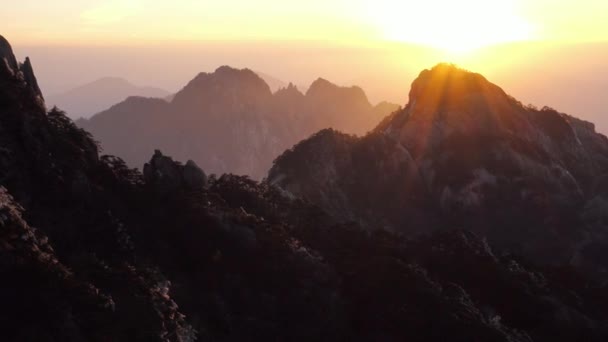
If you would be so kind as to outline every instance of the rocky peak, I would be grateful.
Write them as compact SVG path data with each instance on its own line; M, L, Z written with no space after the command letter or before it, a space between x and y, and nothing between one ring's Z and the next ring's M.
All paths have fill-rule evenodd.
M14 55L10 44L4 37L0 35L0 71L4 72L8 72L8 73L13 75L19 70L18 64Z
M324 90L329 89L336 89L339 87L338 86L334 84L323 78L318 77L312 84L311 84L307 92L307 94L309 93L313 93Z
M44 106L44 100L33 71L32 65L28 56L23 63L18 63L12 49L11 45L5 38L0 35L0 76L4 76L8 79L16 80L20 82L24 82L26 87L30 89L36 98L37 105Z
M500 131L529 136L531 128L526 116L526 109L510 97L499 87L493 84L479 74L467 71L451 64L439 64L431 69L422 71L418 77L412 84L409 96L409 103L400 118L400 122L407 120L422 122L427 122L440 128L445 132L457 131L467 134L495 134Z
M425 102L434 101L438 99L443 100L443 104L455 104L464 97L482 94L493 97L500 96L506 97L506 94L498 87L490 83L485 77L480 74L468 71L453 64L441 63L430 69L424 69L413 82L409 94L410 102Z
M275 96L279 97L294 98L300 98L304 97L304 96L294 84L290 82L287 87L280 88L275 94Z
M189 159L185 165L175 161L170 157L164 156L160 150L156 150L149 163L145 163L143 172L144 178L147 184L153 185L161 193L169 193L181 189L191 190L202 189L207 184L207 177L203 170L196 165L196 163Z
M313 113L313 117L317 124L314 126L316 130L329 127L339 129L340 131L363 135L381 119L373 114L373 108L363 90L357 86L347 87L338 86L324 79L320 78L312 83L305 96L309 113Z
M488 168L502 155L501 165L507 158L525 158L546 169L565 167L569 171L556 183L569 184L566 188L577 194L579 187L588 191L592 185L589 181L594 173L606 168L606 154L604 137L595 132L592 124L585 123L548 107L539 110L532 106L525 106L479 74L467 71L451 64L440 64L428 70L424 70L412 84L409 102L405 108L389 117L377 127L377 131L383 132L397 140L417 159L429 159L439 162L438 155L455 155L454 160L476 160L474 164ZM514 159L509 162L523 173L530 173L532 168ZM504 165L494 171L501 173L505 170ZM578 179L578 185L573 182L570 175Z
M171 104L177 113L195 113L204 110L211 112L220 117L227 114L242 113L258 113L264 111L266 105L272 98L272 93L265 81L254 72L248 69L236 69L226 66L222 66L212 73L200 73L176 94Z
M370 104L365 93L359 86L345 87L341 87L322 78L317 78L311 85L305 95L309 98L321 100L343 101L347 99L354 99L357 104L365 103Z
M34 74L33 68L29 57L26 57L24 63L21 63L20 66L25 81L31 89L36 95L38 97L43 101L43 96L38 84L36 77Z

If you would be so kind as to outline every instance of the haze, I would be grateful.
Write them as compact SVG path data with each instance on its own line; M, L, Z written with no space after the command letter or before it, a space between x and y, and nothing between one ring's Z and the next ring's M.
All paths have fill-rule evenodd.
M466 68L482 73L518 99L538 106L549 105L559 110L595 122L601 131L608 132L608 121L605 117L608 101L603 94L608 85L608 2L596 0L576 1L488 1L468 0L457 3L437 0L423 3L412 1L310 1L299 3L266 0L253 2L241 1L210 2L206 1L56 1L46 4L28 0L11 4L0 13L4 35L12 41L20 57L31 56L44 94L51 95L102 77L118 76L137 84L177 91L200 71L211 71L221 65L250 68L304 88L320 75L342 85L357 84L364 88L373 103L385 100L406 104L409 85L419 71L442 61L454 62Z

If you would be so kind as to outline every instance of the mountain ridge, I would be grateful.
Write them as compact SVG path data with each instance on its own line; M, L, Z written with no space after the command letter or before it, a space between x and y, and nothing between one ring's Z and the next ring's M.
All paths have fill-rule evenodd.
M148 86L138 86L121 77L110 76L106 76L63 92L49 96L47 103L51 106L55 105L66 110L73 119L88 118L131 96L140 96L156 98L164 98L170 95L169 91L160 88Z
M245 174L257 179L263 178L276 155L319 129L332 126L353 133L361 133L372 129L376 120L399 107L387 103L371 106L362 89L340 87L327 81L319 81L304 94L291 84L272 93L265 81L253 71L248 69L235 69L228 66L222 66L212 73L200 73L181 89L167 105L161 104L154 108L154 99L138 105L132 101L120 104L96 115L90 119L76 122L82 127L93 133L107 152L123 157L130 166L141 167L151 153L158 148L180 159L192 159L211 173L227 173ZM349 112L348 118L341 115L342 111Z

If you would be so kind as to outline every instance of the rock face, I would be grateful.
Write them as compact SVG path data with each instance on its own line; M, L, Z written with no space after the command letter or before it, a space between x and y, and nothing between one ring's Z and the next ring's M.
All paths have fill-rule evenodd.
M351 138L332 131L322 132L301 143L278 158L269 174L269 181L298 196L307 198L346 220L354 220L373 225L378 221L393 231L417 233L438 229L466 228L488 237L496 246L525 255L539 262L553 263L570 262L584 264L602 275L607 271L595 252L606 242L607 227L592 226L580 217L596 197L602 198L607 194L598 190L598 186L608 173L608 139L595 131L593 125L548 108L538 109L524 106L482 76L450 65L442 64L424 72L413 82L408 105L382 121L372 133L362 138Z
M239 70L224 66L211 73L201 73L178 92L170 103L161 103L157 99L130 98L95 116L89 120L79 120L77 124L93 134L100 142L105 151L123 157L130 166L141 167L156 147L181 160L192 159L210 173L226 173L245 174L257 179L264 177L276 156L297 142L322 128L332 127L351 133L361 134L373 128L376 121L400 107L388 104L373 107L361 89L339 87L324 80L315 81L305 96L292 84L273 94L267 84L255 73L249 69Z

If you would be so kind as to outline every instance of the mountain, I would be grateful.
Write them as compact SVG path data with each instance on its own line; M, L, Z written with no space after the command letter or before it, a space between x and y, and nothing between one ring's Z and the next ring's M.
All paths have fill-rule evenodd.
M88 118L131 96L138 96L156 98L165 98L171 94L167 91L159 88L151 87L142 87L134 85L124 79L116 77L105 77L77 87L62 93L50 96L46 101L48 105L60 107L68 113L70 117L75 119L80 118Z
M180 90L169 103L154 99L132 97L86 120L79 120L77 124L91 133L100 142L104 151L122 157L131 167L141 167L156 148L182 160L190 158L210 173L231 173L247 175L255 179L261 179L267 174L273 159L287 148L322 128L333 127L352 133L362 134L372 129L379 120L400 107L386 103L374 107L369 102L363 91L357 87L343 88L321 79L315 82L304 95L292 83L272 94L268 85L259 75L248 69L239 70L224 66L211 73L201 73Z
M309 200L345 221L355 221L367 226L382 226L392 231L414 235L436 230L467 229L486 237L499 250L518 254L542 264L573 264L589 270L601 278L606 278L606 263L608 196L608 138L595 132L593 125L547 107L542 109L524 106L482 76L447 64L440 64L430 70L423 71L412 85L407 106L384 119L369 135L357 138L332 130L323 130L277 158L267 180L294 195Z
M18 64L7 41L0 36L0 265L0 332L3 341L257 341L278 340L301 341L472 341L605 341L608 336L608 289L571 266L547 267L513 255L496 253L483 237L465 230L440 231L413 238L342 221L307 200L295 198L279 188L236 175L209 176L192 161L182 164L156 150L142 173L128 168L120 158L100 154L90 135L78 127L57 108L47 112L29 60ZM303 144L333 135L339 149L324 141L326 155L361 139L323 132ZM580 123L579 130L590 130L588 125ZM260 82L251 77L253 89Z

